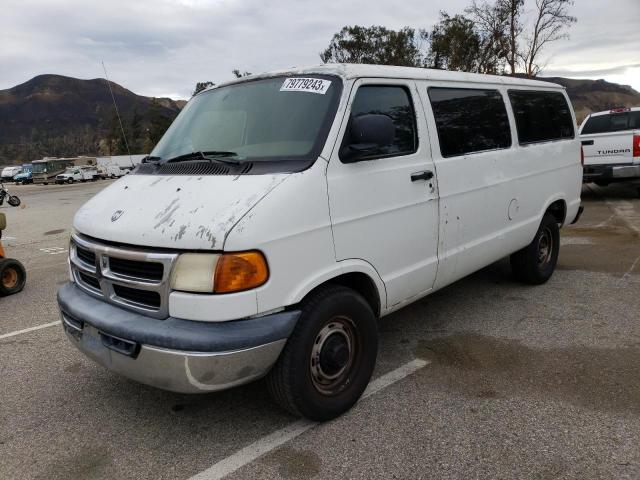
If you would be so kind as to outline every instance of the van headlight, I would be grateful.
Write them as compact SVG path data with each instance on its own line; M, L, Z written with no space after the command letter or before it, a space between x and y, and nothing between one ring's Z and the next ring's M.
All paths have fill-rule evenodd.
M256 251L215 254L186 253L179 256L173 268L171 276L171 288L178 291L205 293L232 293L255 288L262 285L268 280L269 272L266 260L263 253Z

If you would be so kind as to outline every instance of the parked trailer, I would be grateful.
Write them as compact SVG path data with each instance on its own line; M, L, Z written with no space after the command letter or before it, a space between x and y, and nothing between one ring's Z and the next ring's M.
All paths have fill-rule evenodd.
M71 167L87 165L96 165L96 157L91 157L79 156L81 157L63 158L45 158L41 160L32 161L33 169L33 183L46 185L49 183L54 183L57 176L64 173L67 168Z

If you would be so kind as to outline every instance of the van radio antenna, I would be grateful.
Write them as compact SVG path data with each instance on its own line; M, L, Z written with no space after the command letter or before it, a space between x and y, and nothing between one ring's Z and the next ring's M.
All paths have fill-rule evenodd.
M134 166L129 147L126 135L124 130L122 121L119 112L113 91L111 85L111 83L108 77L107 70L104 61L101 61L105 75L106 82L111 95L114 106L123 137L132 167Z

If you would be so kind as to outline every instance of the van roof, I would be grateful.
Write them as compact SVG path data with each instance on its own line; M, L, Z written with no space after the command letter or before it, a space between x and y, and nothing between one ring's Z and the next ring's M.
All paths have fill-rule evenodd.
M323 64L314 66L287 69L268 72L256 75L251 75L220 84L212 88L263 78L286 75L322 74L339 76L344 79L352 79L364 77L371 78L400 78L404 79L442 81L494 84L543 88L550 88L565 89L561 85L545 81L525 79L525 78L451 71L423 68L362 64Z

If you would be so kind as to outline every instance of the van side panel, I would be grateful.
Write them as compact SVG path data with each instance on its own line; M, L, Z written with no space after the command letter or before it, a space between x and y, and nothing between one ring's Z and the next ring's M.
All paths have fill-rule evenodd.
M569 222L576 216L580 201L581 171L579 142L576 134L574 139L520 146L507 90L504 86L455 83L456 88L481 88L498 90L502 94L509 118L512 141L511 148L474 153L445 158L441 155L435 120L427 91L428 86L452 87L451 82L424 82L421 91L432 141L432 148L437 172L440 197L440 220L439 267L434 289L441 288L522 248L531 242L547 207L555 200L562 199L567 202L567 218Z
M513 181L515 172L511 167L517 153L511 148L459 155L445 158L441 152L435 119L428 91L428 87L460 88L501 90L499 86L443 82L421 82L421 91L432 141L432 150L437 172L440 201L439 265L435 288L441 288L483 267L504 256L509 239L510 223L508 219L509 206L516 193ZM516 141L512 135L512 144Z
M571 102L564 90L548 89L562 92L571 112L574 129L574 138L521 145L516 142L515 147L517 152L515 160L512 165L513 171L512 175L516 182L518 205L518 212L514 219L514 234L508 248L513 252L529 244L534 236L542 218L550 204L557 200L563 200L566 205L565 224L571 223L576 216L579 208L582 182L582 168L580 158L580 141ZM539 90L544 89L525 87L510 87L510 89ZM511 116L514 117L510 103L508 107Z

